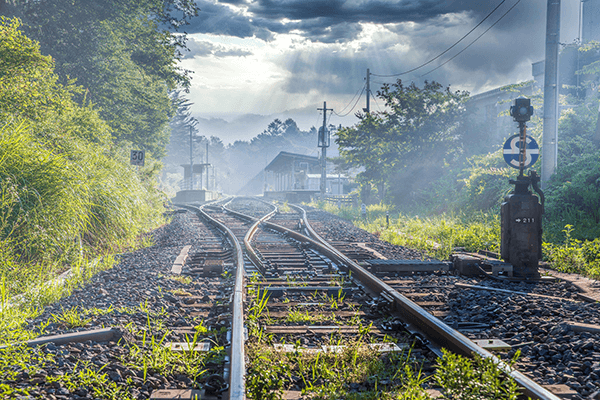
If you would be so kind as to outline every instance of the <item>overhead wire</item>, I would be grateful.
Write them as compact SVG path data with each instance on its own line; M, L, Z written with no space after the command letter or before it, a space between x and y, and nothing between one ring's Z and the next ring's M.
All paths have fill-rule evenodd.
M348 115L354 110L364 91L366 86L366 84L365 84L362 89L360 95L357 97L355 102L351 109L346 113L341 115L337 113L334 111L332 111L332 113L339 117L344 117Z
M371 96L380 112L382 112L382 110L378 103L376 98L373 94L372 92L371 95Z
M357 95L358 95L359 91L360 91L362 95L362 90L363 92L366 85L366 83L365 82L362 89L357 90L353 97L350 101L340 112L341 113L343 113L346 109L354 100ZM336 114L337 116L337 113Z
M521 0L519 0L510 8L493 24L458 53L446 61L435 68L419 76L422 77L440 68L458 56L472 45L490 30L498 23L519 4Z
M435 57L424 63L416 67L406 71L400 73L388 75L374 74L373 72L371 75L379 77L394 77L410 73L427 65L436 60L445 54L449 51L456 46L470 34L475 30L493 14L506 0L502 0L491 12L487 14L485 18L482 20L474 27L450 47Z

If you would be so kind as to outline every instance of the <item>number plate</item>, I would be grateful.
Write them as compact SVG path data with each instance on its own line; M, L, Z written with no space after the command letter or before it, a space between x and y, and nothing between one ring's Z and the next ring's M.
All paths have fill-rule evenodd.
M144 166L145 156L145 151L141 150L131 150L131 152L130 161L132 165Z

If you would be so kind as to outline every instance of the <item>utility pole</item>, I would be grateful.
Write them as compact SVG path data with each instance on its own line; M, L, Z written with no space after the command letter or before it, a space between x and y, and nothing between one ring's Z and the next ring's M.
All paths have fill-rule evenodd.
M193 128L194 127L190 126L190 190L194 190L193 173L193 139L192 134Z
M365 111L368 113L370 113L370 69L367 69L366 80L366 107Z
M333 112L333 109L327 109L325 101L323 108L317 108L323 111L323 125L319 133L319 142L318 144L322 151L321 154L321 173L320 188L321 200L325 200L326 184L326 150L329 145L329 134L326 127L327 121L326 114L328 110Z
M545 188L547 182L554 173L557 165L557 154L559 106L558 101L559 88L558 81L558 59L560 35L560 0L548 0L547 5L547 19L545 61L544 90L544 103L542 153L542 166L541 170L542 188Z
M209 145L207 141L206 146L206 189L207 191L210 189L209 184L209 158L208 160L209 152Z

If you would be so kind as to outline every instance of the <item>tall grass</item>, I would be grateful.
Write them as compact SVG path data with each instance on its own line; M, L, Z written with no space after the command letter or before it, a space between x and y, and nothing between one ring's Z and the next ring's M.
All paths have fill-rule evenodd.
M427 217L409 216L398 214L391 217L389 227L384 217L379 217L373 221L357 221L357 226L376 234L382 239L391 243L417 249L430 256L440 259L446 259L457 248L463 248L468 251L486 250L495 252L499 251L500 224L499 217L481 212L470 214L451 214Z
M0 274L9 281L9 293L18 294L31 285L32 280L37 281L47 279L60 269L80 263L85 259L133 245L136 237L142 232L161 222L162 200L156 191L143 182L136 170L101 147L75 138L70 138L59 143L50 143L39 138L26 123L10 122L0 127Z
M483 250L499 252L500 238L500 223L499 216L483 212L463 213L450 213L427 217L411 216L392 211L390 205L368 205L366 216L362 216L359 208L344 207L340 208L325 204L313 203L325 210L353 222L356 226L375 234L381 239L390 243L416 249L422 251L424 255L442 259L447 259L454 249L459 247L473 252ZM389 225L387 219L387 213L389 213Z

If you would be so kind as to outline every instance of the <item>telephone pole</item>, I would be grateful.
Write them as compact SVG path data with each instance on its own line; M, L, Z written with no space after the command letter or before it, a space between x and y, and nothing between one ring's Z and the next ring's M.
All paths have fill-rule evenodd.
M192 136L193 128L194 127L190 126L190 190L194 190L193 171L193 138Z
M548 0L547 5L547 18L545 60L544 89L544 104L542 150L542 165L541 169L542 189L546 186L545 184L554 173L557 165L557 154L559 106L558 101L559 88L558 81L558 59L560 35L560 0Z
M326 126L327 122L326 114L328 110L333 112L333 109L327 109L325 101L323 108L318 108L319 112L321 109L323 112L323 125L319 132L318 146L321 147L321 173L320 188L321 200L325 200L326 184L326 150L329 145L329 133Z
M209 153L209 144L207 141L206 146L206 189L207 191L210 189L209 186L209 163L208 157Z
M366 110L365 108L366 113L370 113L370 69L367 69L366 80Z

